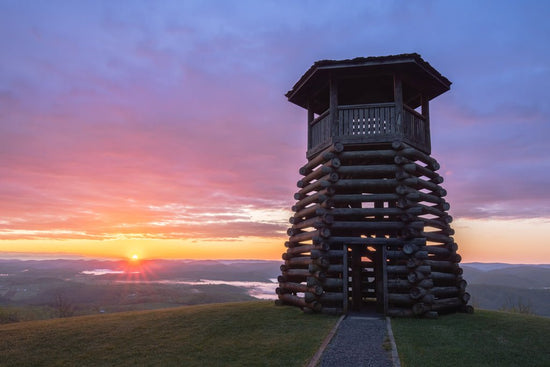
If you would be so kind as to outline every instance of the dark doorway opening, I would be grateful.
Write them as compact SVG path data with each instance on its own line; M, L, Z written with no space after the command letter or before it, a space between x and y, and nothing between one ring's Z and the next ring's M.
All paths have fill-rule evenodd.
M347 264L347 311L355 313L370 313L385 314L387 306L386 293L385 255L384 246L378 246L350 245L346 246Z

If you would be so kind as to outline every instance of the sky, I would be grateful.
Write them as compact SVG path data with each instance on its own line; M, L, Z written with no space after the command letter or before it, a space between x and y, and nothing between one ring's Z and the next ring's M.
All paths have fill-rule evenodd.
M0 1L0 257L36 255L65 256L169 258L281 259L299 169L305 162L307 113L283 96L316 60L377 56L416 52L453 83L450 91L431 101L432 155L439 161L461 256L465 262L550 263L550 155L547 148L550 135L550 21L550 1L200 1Z

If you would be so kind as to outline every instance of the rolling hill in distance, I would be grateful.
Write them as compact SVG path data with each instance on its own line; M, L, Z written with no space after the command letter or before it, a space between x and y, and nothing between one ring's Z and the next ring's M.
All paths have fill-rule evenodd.
M550 316L550 265L545 264L537 265L526 265L495 263L490 264L482 263L466 263L461 265L464 271L464 278L468 283L467 291L472 295L470 303L476 308L493 310L520 311L545 316Z
M172 307L187 305L267 299L275 299L276 279L281 261L167 260L120 261L87 259L31 260L0 259L0 322L40 319L46 318ZM530 313L550 317L550 265L520 265L496 263L463 263L462 267L468 284L467 290L472 296L470 303L476 308Z

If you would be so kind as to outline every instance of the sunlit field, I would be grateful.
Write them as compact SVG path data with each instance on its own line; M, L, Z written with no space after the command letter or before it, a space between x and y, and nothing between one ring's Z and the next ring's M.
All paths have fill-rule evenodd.
M123 313L0 325L0 366L35 366L39 365L74 366L96 366L100 365L127 366L303 366L313 355L336 322L337 318L323 315L308 315L293 307L278 307L269 301L193 306L163 310Z

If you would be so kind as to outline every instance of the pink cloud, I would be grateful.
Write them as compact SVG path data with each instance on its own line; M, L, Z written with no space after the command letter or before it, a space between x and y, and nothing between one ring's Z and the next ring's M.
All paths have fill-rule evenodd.
M525 49L524 40L536 40L547 28L514 27L488 33L489 48L466 26L471 21L479 33L488 14L530 25L507 5L504 12L494 12L485 4L472 21L467 6L427 5L425 11L440 15L431 22L409 17L414 9L392 5L361 5L352 14L345 5L319 7L313 17L310 9L299 4L291 4L292 12L284 12L279 5L227 3L221 9L197 4L142 6L94 3L57 9L46 4L30 8L13 3L0 13L0 32L13 35L3 43L3 57L0 61L0 238L23 236L106 238L117 234L154 236L161 238L220 237L279 234L287 226L284 211L292 205L298 168L305 162L306 112L286 102L283 95L315 60L417 51L453 80L453 90L432 102L434 155L448 172L445 184L455 216L475 217L498 216L549 216L550 204L544 191L549 185L550 164L547 157L548 115L545 89L531 91L530 86L546 85L548 53L543 47ZM427 37L419 50L409 50L416 43L414 32L407 33L382 19L395 19L390 15L409 18L416 29L426 30L436 24L445 36ZM260 212L272 209L280 210L280 216L259 220L249 210ZM523 4L522 13L536 18L543 13ZM373 19L370 27L364 27L364 18L374 14L384 14ZM458 18L450 20L445 9L450 6ZM498 43L502 36L514 44ZM264 6L270 7L268 21ZM345 18L345 24L332 21Z
M7 218L3 238L52 236L56 238L77 237L103 238L118 233L142 233L163 238L198 236L205 237L251 235L271 234L281 230L281 223L253 223L235 213L235 209L247 205L259 208L290 205L291 185L296 179L286 173L296 171L297 164L289 171L292 149L278 151L277 146L291 144L292 138L287 143L282 124L272 123L273 130L269 131L270 123L253 109L240 111L237 100L225 97L222 91L208 94L212 98L188 108L184 87L181 105L176 97L166 100L141 88L136 91L115 86L108 95L122 92L122 100L132 100L131 106L106 99L101 94L75 90L63 95L66 104L55 106L53 112L15 110L10 112L24 122L12 131L5 131L5 139L11 142L2 161L7 178L0 185L0 192L5 204L0 211L0 218ZM153 211L151 207L174 203L193 206L195 216L215 215L222 224L214 227L197 223L188 226L178 213ZM231 231L223 222L234 223L236 219L240 225ZM178 225L157 225L163 221L176 221ZM101 80L93 76L91 85L102 85ZM110 90L111 86L107 82L103 89ZM198 95L208 91L197 89ZM213 103L222 108L210 108Z

